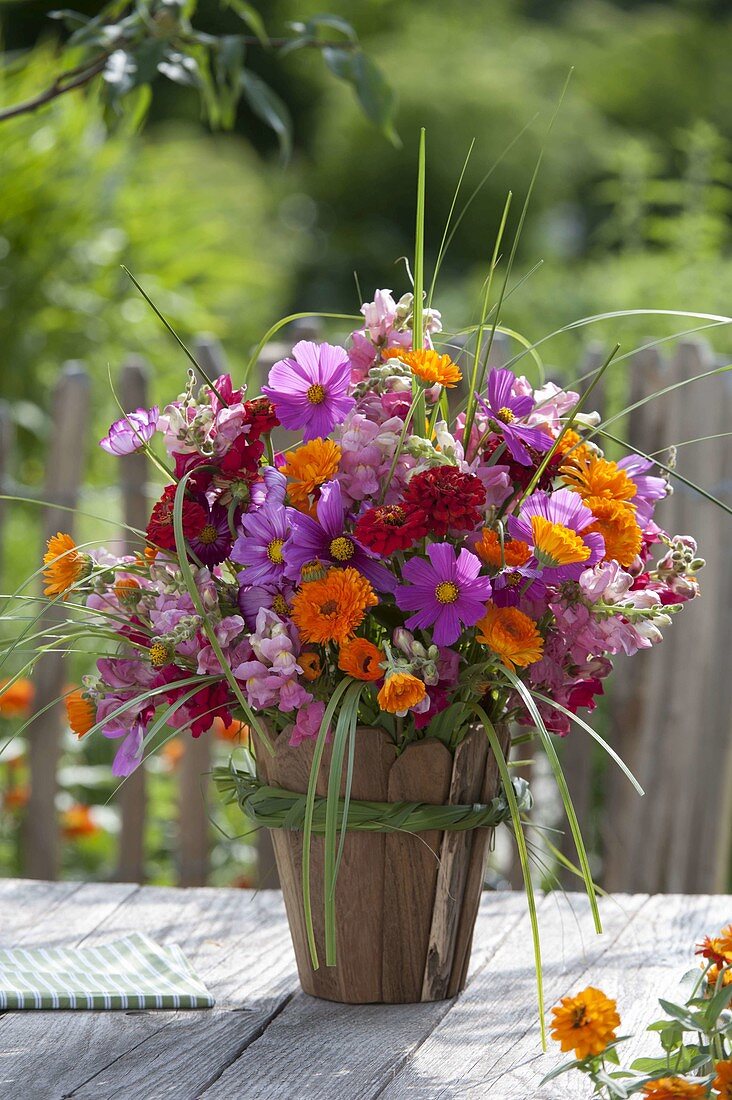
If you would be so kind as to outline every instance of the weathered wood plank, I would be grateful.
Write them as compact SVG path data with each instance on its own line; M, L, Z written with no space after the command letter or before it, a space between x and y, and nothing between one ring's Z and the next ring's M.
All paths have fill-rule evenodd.
M279 1100L286 1098L321 1100L373 1100L436 1026L453 1008L455 1001L428 1002L404 1005L339 1005L297 994L256 1043L228 1068L219 1081L203 1094L206 1100L226 1100L243 1095L249 1100ZM475 964L483 967L502 942L525 918L525 899L519 894L493 895L488 897L480 918L478 935L487 952L476 951Z
M539 1029L536 1010L536 991L528 919L524 919L507 937L486 966L482 967L455 1006L380 1096L380 1100L433 1100L450 1097L475 1098L492 1093L499 1100L507 1100L506 1078L514 1064L514 1050L525 1040L533 1053L540 1050ZM602 903L605 932L600 938L593 933L588 904L582 896L552 894L545 897L538 911L544 955L544 975L546 999L548 1006L577 983L578 976L586 971L597 981L620 935L646 902L646 896L626 897L619 903ZM540 1069L532 1089L521 1096L536 1096L536 1086L544 1071Z
M2 1030L3 1048L10 1052L0 1064L0 1079L10 1090L22 1080L25 1084L23 1095L31 1100L79 1096L98 1098L121 1094L139 1100L170 1095L194 1099L262 1029L294 989L295 977L280 895L265 891L257 896L236 890L186 890L146 887L136 891L128 904L119 905L90 933L80 939L87 944L103 943L134 928L160 941L180 942L191 962L217 995L217 1007L206 1012L92 1013L31 1013L6 1016ZM42 935L31 937L36 942L46 942Z

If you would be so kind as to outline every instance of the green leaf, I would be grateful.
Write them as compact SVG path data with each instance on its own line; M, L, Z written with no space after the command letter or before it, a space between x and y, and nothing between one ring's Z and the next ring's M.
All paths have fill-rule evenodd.
M673 1019L681 1023L686 1030L700 1031L703 1030L704 1021L700 1015L691 1013L685 1006L680 1006L666 1000L659 998L659 1004L668 1015Z
M376 65L363 51L336 47L328 47L321 50L326 65L336 77L351 85L367 118L375 124L392 144L399 148L401 143L393 123L397 100L393 88L389 85Z
M302 28L306 35L313 37L317 37L317 33L319 29L324 28L337 31L344 34L351 42L357 42L357 36L355 31L351 25L344 19L336 15L330 14L322 14L310 18Z
M287 162L291 156L292 146L292 125L290 116L286 106L276 93L257 75L248 70L242 72L240 78L242 91L252 112L274 131L278 140L283 161Z
M222 0L224 6L229 8L234 11L249 28L258 39L262 46L268 47L270 42L262 16L252 5L244 0Z

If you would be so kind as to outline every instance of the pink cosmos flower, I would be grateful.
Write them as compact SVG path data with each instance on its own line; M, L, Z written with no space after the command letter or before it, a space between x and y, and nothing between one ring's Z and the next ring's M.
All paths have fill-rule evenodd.
M300 341L294 346L291 357L281 360L271 368L267 385L262 391L272 402L283 427L293 430L302 430L304 442L327 437L335 425L342 422L347 414L355 405L355 400L348 395L350 380L350 365L346 351L342 348L324 343L320 345L307 341Z
M489 374L486 399L477 394L478 402L485 415L496 425L504 439L508 450L515 461L523 465L531 465L532 459L527 447L543 452L549 449L552 443L551 438L540 428L530 426L524 422L535 406L533 397L526 395L516 396L513 391L516 378L508 368L492 368Z
M98 444L110 454L116 456L122 456L132 454L142 449L149 441L156 430L159 416L159 409L157 405L149 409L139 408L134 412L128 413L111 425L108 433Z
M491 594L491 582L489 578L480 576L481 561L467 549L462 549L456 558L454 548L448 543L431 544L427 549L429 562L417 557L410 559L403 568L403 576L409 583L397 589L396 600L400 609L416 611L405 623L409 629L423 629L432 626L434 642L439 646L449 646L458 640L463 626L473 626L485 613L485 605Z

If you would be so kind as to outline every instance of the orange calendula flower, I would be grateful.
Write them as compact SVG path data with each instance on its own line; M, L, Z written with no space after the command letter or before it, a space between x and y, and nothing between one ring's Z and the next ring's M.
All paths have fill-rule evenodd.
M304 641L320 644L333 641L341 645L352 636L363 620L367 608L377 604L378 600L369 582L354 568L348 567L343 569L331 567L323 578L303 584L292 600L292 617Z
M560 471L565 482L584 499L596 497L627 502L637 495L637 486L627 473L614 462L601 457L590 451L571 452Z
M707 1087L678 1076L673 1076L658 1079L643 1086L642 1095L650 1100L704 1100L708 1095Z
M60 532L48 539L47 549L43 559L45 567L43 576L46 583L44 594L50 597L62 596L65 601L68 597L68 590L76 583L90 573L92 561L89 555L79 552L74 541L70 535Z
M553 1019L551 1027L552 1038L559 1043L562 1051L574 1051L578 1060L601 1054L616 1037L616 1029L620 1024L620 1018L617 1012L616 1002L594 987L589 987L574 996L564 998L552 1010Z
M362 638L352 638L340 647L338 668L356 679L367 681L376 681L382 678L384 673L380 666L383 656L382 651L370 641Z
M79 739L85 736L96 723L96 710L91 700L81 689L77 689L66 696L65 701L68 722L70 727Z
M454 388L462 379L461 371L448 355L442 355L431 349L417 349L409 352L397 347L386 350L383 354L384 359L395 358L410 367L413 375L419 378L429 386L439 384L447 388Z
M341 448L333 441L316 438L288 453L284 466L278 468L288 479L288 495L291 504L299 510L315 516L315 500L311 501L311 496L317 498L317 492L322 484L332 479L338 470L341 458Z
M31 681L23 677L11 684L8 679L0 681L0 715L7 718L26 717L30 712L34 697L34 687Z
M298 662L303 671L302 674L306 681L313 682L319 678L322 673L322 665L321 658L317 651L313 650L311 651L305 650L298 656Z
M396 672L388 677L379 692L377 698L382 710L403 716L411 708L423 700L426 694L426 688L424 683L416 677L408 673Z
M141 589L139 582L134 578L130 577L118 578L113 587L113 591L118 600L123 604L132 604L136 603Z
M535 621L517 608L511 606L499 607L492 602L488 602L485 616L477 622L477 639L499 656L504 665L513 670L517 667L525 667L541 659L544 643Z
M569 527L551 520L541 515L532 515L530 519L534 544L534 552L540 563L553 567L578 563L587 560L591 554L591 550L580 535Z
M66 839L77 839L98 834L101 830L98 824L94 821L90 807L82 804L76 804L62 814L62 833Z
M594 496L585 499L585 503L591 510L596 520L587 531L601 533L605 543L605 560L615 560L622 566L627 567L631 565L640 551L642 543L642 532L636 520L633 507L625 502Z
M732 1100L732 1059L729 1059L715 1063L716 1076L713 1082L713 1087L717 1092L720 1100Z
M249 734L249 726L240 720L234 719L227 724L219 717L215 717L212 726L212 732L217 739L225 741L234 741L244 745L248 742Z
M520 566L526 563L531 555L528 545L521 540L505 536L502 549L498 533L490 528L483 528L480 538L473 547L474 551L481 560L492 568L501 569L505 566L514 567ZM501 552L503 548L503 557Z

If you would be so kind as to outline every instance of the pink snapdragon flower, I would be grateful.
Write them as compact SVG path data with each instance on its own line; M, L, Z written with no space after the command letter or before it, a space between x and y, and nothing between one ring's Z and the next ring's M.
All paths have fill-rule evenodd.
M159 417L159 407L154 405L151 409L139 408L134 412L128 413L111 425L108 433L98 444L108 453L115 456L122 456L132 454L140 450L149 442L156 430Z

